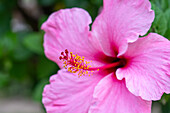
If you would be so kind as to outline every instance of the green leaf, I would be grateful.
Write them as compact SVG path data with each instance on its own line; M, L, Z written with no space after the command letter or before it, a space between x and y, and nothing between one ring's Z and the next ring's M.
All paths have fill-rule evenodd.
M9 81L9 76L7 74L0 72L0 88L4 87Z
M89 0L65 0L66 7L76 7L87 8L89 4L88 1Z
M169 28L169 19L170 21L169 16L169 9L164 12L157 6L159 6L158 1L156 2L155 0L153 4L153 1L152 3L151 1L152 7L152 8L155 12L155 19L153 23L152 22L151 30L149 31L154 32L155 32L161 35L164 35L165 37L169 37L170 33L168 32L170 31ZM154 3L158 3L157 4L156 6Z
M155 28L157 33L161 35L164 35L166 31L168 26L167 25L168 22L164 14L163 13L160 15L158 15L157 19L156 19L154 24L153 24Z
M169 0L161 0L161 6L164 12L166 9L168 9L169 6L168 1Z
M26 70L28 70L27 66L28 68L28 63L26 62L16 62L18 63L13 63L13 66L11 70L10 71L10 77L18 81L24 81L24 79L27 79L28 71Z
M167 25L168 23L167 27L168 27L166 32L165 35L166 38L170 39L170 7L167 11L166 9L165 16L168 21L168 22Z
M163 14L163 11L153 3L151 1L152 8L155 12L155 16L160 15L162 12Z
M156 5L156 7L159 7L157 8L162 9L161 6L161 2L160 4L161 0L151 0L151 3Z
M52 75L53 74L58 73L56 72L60 69L59 68L56 63L53 62L49 60L44 56L43 56L41 57L40 58L38 64L37 70L38 78L41 79L46 78Z
M0 57L2 57L2 55L6 56L8 54L13 51L16 47L17 43L16 36L16 34L11 32L8 32L7 35L6 33L4 37L1 37L0 46L0 54L1 52Z
M169 110L170 106L170 94L164 94L162 97L161 101L162 105L162 113L170 113L170 108Z
M14 59L18 61L22 61L26 60L32 56L32 52L28 50L20 44L19 44L16 49L15 49L13 54L12 55Z
M3 67L5 72L9 72L9 71L12 67L13 63L12 62L10 59L7 58L3 60Z
M18 61L22 61L27 59L31 57L32 55L31 51L26 48L23 44L24 37L23 39L23 37L27 36L28 33L24 32L17 32L16 43L15 49L14 47L13 49L13 53L11 53L12 58Z
M37 85L34 90L33 94L33 98L36 102L37 101L41 102L42 100L42 96L43 90L45 85L49 83L48 80L44 79L45 80L41 80Z
M170 40L170 29L168 29L165 34L164 36L168 39Z
M169 20L168 23L168 28L170 28L170 7L168 10L167 9L165 13L164 13L167 20Z
M25 47L29 49L31 51L38 54L42 55L43 53L43 45L42 47L43 43L43 38L41 33L36 32L28 34L25 38L24 36L24 43Z
M164 35L167 29L167 24L168 22L165 15L161 9L160 11L160 7L159 9L155 4L152 3L152 8L155 12L155 19L153 23L152 24L151 31L154 32L155 32L161 35Z
M17 1L15 0L10 1L10 2L7 0L0 0L0 38L1 40L2 35L3 37L6 32L10 31L11 20L12 16L13 7L17 6L15 5Z
M152 4L153 2L157 7L163 11L166 11L170 6L170 0L150 0Z
M103 2L102 0L92 0L90 1L98 6L102 6Z
M41 28L42 24L48 19L48 16L47 15L43 15L40 19L38 23L39 28Z
M1 14L0 15L1 19L0 17L0 40L2 36L4 36L5 33L10 30L10 23L11 17L12 16L8 15L8 12L7 15Z
M55 4L57 2L55 1L59 1L57 0L38 0L39 4L43 6L50 6Z

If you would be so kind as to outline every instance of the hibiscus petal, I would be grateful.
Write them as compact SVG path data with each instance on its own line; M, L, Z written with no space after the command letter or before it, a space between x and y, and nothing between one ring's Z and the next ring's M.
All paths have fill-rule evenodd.
M59 59L60 53L66 49L68 49L69 52L74 52L72 53L77 54L80 56L85 56L85 59L89 59L91 60L95 58L94 55L95 57L96 52L100 52L95 49L97 47L95 44L95 47L92 45L90 39L87 37L90 37L89 29L89 25L91 22L91 18L89 14L84 10L79 8L73 8L71 9L66 9L58 11L52 14L49 18L42 26L42 28L45 32L44 41L44 45L45 53L47 57L55 62L61 67L62 65L60 60Z
M126 89L125 81L123 80L121 81L117 80L115 76L114 77L112 73L101 80L96 87L94 92L93 97L94 97L93 102L89 110L89 113L151 113L151 101L147 101L143 100L139 97L136 96L129 92L127 88Z
M127 65L123 68L118 69L116 73L117 77L121 80L121 79L125 78L127 87L129 90L131 92L137 96L141 96L143 99L148 100L159 100L164 92L166 93L170 93L170 41L159 35L158 34L150 33L149 35L143 38L141 38L135 42L131 44L129 44L129 47L127 51L123 56L127 59L128 59Z
M149 1L150 0L104 0L104 7L102 12L96 19L92 27L92 31L94 36L98 39L105 53L106 54L110 56L114 56L118 55L119 56L125 52L127 48L127 42L132 42L136 41L139 35L144 35L149 29L154 19L154 13L151 9L151 5Z
M95 75L88 77L90 76L83 76L79 78L75 75L64 70L60 70L57 75L53 75L50 79L50 84L45 86L43 94L43 103L46 109L47 113L86 113L88 110L91 103L92 96L93 94L94 88L102 76L99 75L95 76Z

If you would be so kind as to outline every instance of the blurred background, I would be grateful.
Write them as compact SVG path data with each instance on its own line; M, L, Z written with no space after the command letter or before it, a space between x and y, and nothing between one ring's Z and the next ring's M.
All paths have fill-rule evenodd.
M84 9L88 11L94 20L102 6L102 0L0 0L0 113L45 113L43 106L41 102L43 88L45 84L48 84L49 77L53 74L57 73L59 68L56 64L46 58L43 51L43 36L44 32L40 30L41 25L48 17L51 13L60 9L66 8L79 7ZM170 39L170 0L151 0L152 4L152 9L155 10L156 17L149 32L155 32L160 34L169 39ZM170 95L164 94L160 101L153 102L153 107L152 113L170 113Z

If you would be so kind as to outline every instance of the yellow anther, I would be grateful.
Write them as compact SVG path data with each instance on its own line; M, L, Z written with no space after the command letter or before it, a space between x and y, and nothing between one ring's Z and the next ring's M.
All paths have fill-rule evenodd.
M86 71L86 74L88 74L88 71Z
M86 61L85 60L86 64L87 64L91 63Z
M64 65L63 67L69 71L71 73L78 73L79 77L83 75L87 75L86 74L88 75L88 73L90 77L91 73L89 74L90 69L89 71L88 69L92 66L88 65L90 62L91 62L93 61L88 62L89 61L85 61L85 57L83 56L78 56L77 54L73 54L73 52L67 52L69 51L67 50L64 55L63 53L60 58L60 60L62 60ZM70 55L68 54L70 53ZM92 70L91 72L93 72Z

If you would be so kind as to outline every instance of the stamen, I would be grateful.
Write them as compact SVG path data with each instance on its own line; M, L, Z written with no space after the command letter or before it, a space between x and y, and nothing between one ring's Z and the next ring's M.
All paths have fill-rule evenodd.
M65 62L63 62L64 66L63 67L69 71L71 73L78 73L78 75L79 77L83 75L89 74L89 76L91 75L88 71L89 67L91 67L91 66L87 64L91 63L84 60L85 58L83 55L82 57L77 55L78 54L74 55L71 51L69 55L69 53L67 49L66 48L65 52L61 52L61 57L60 55L59 59Z

